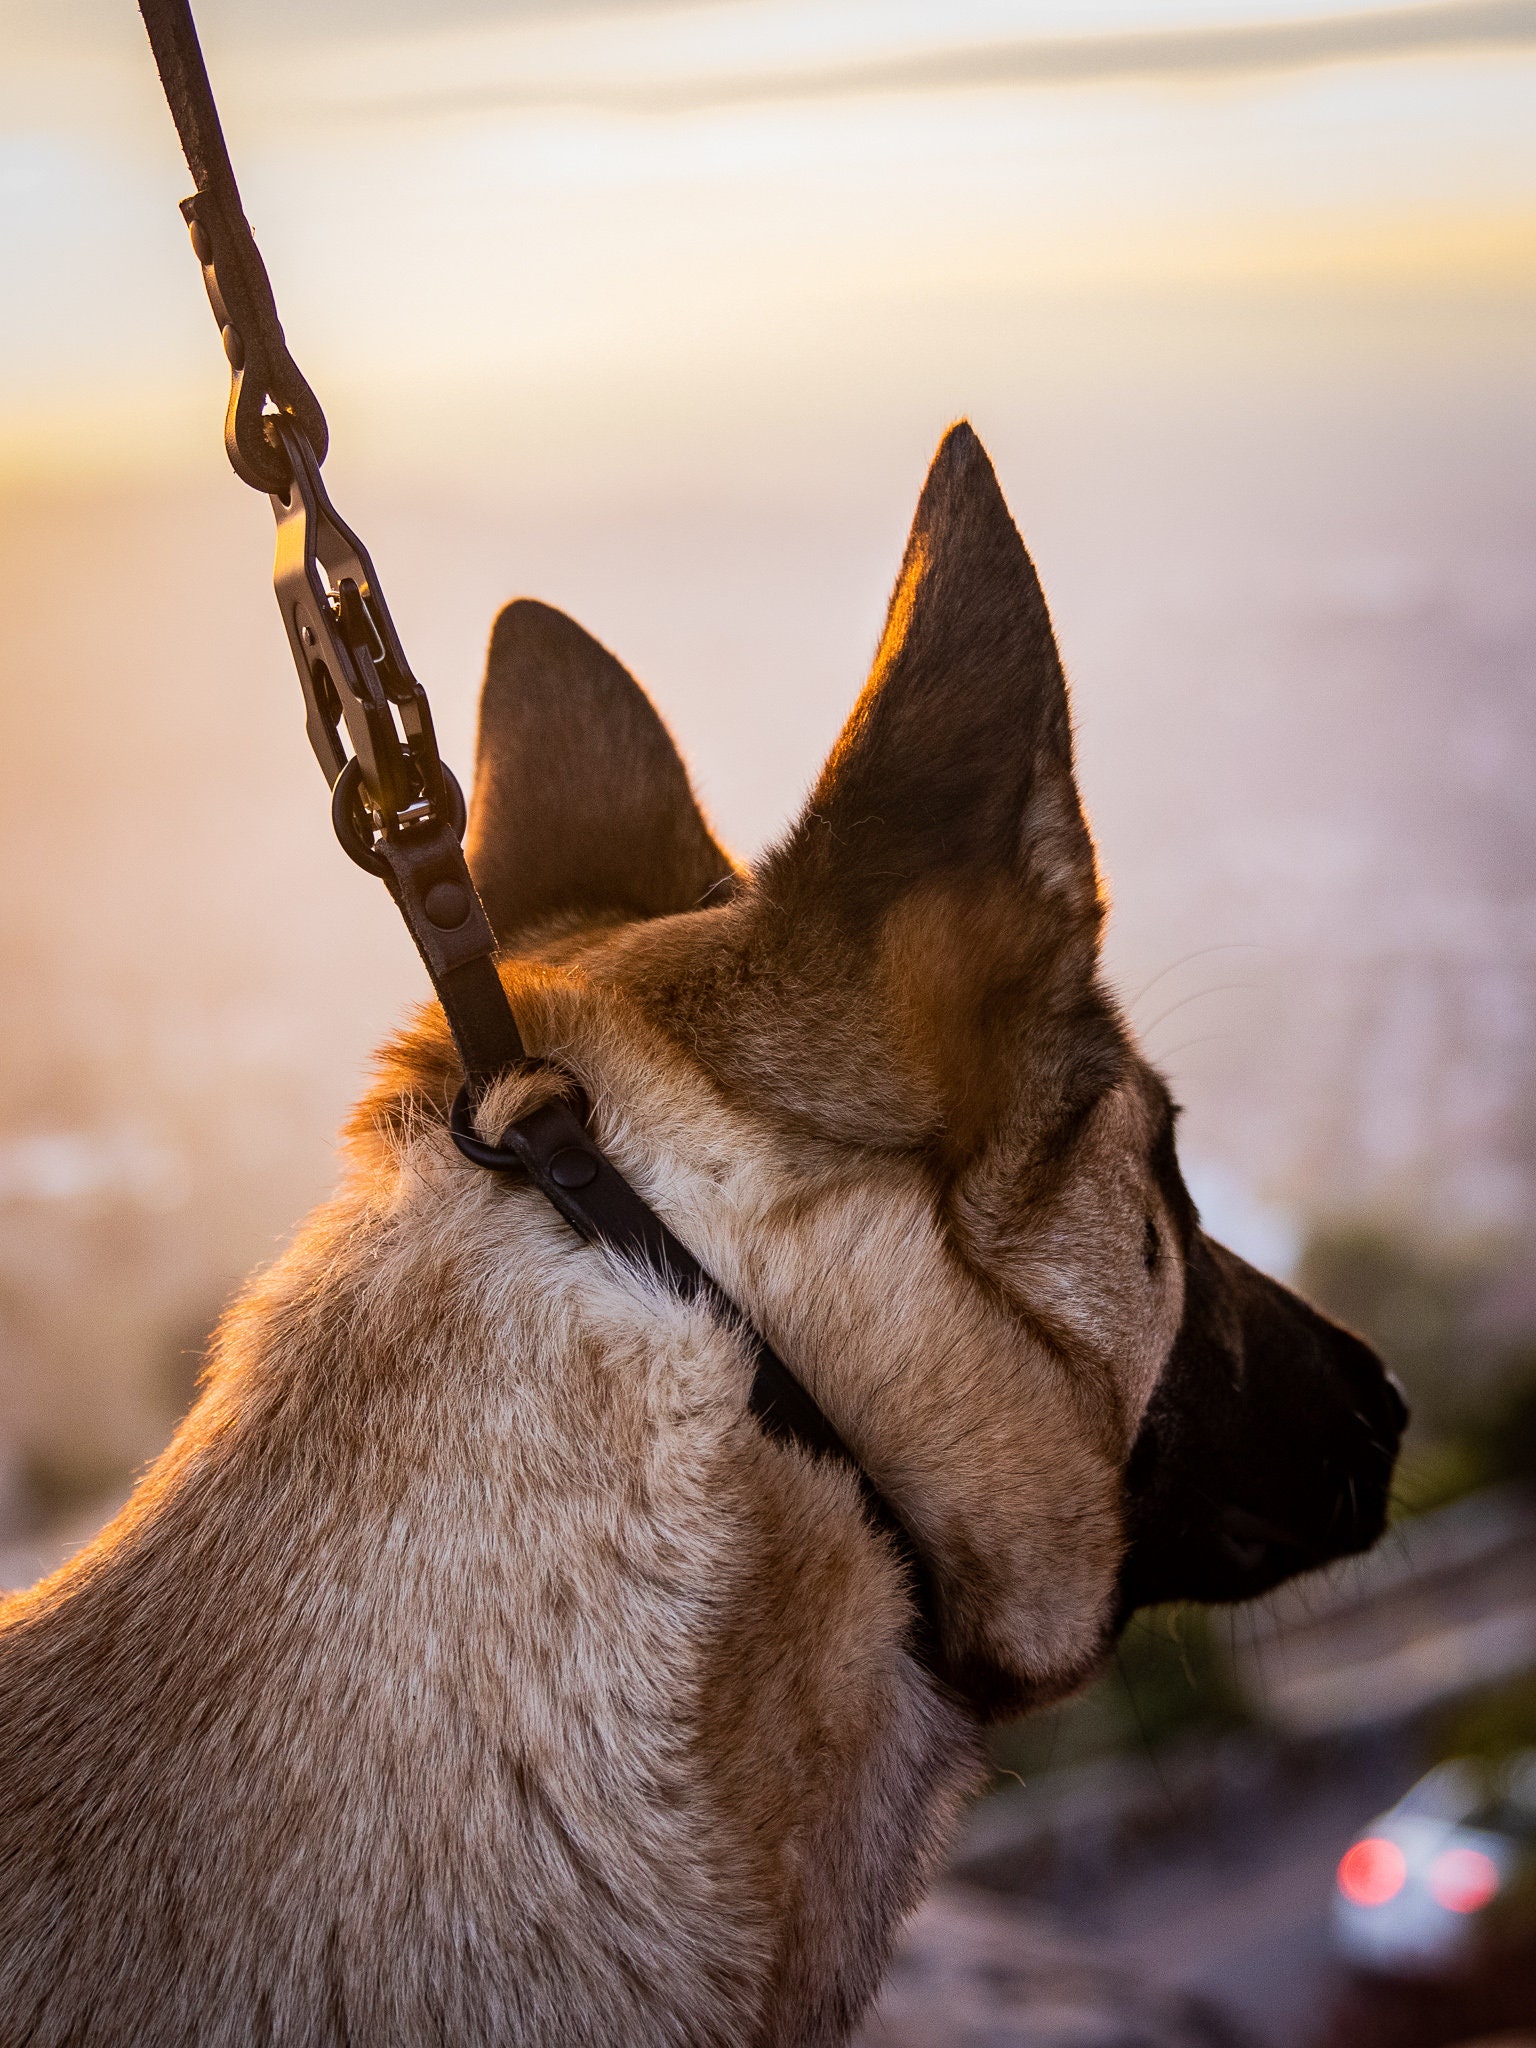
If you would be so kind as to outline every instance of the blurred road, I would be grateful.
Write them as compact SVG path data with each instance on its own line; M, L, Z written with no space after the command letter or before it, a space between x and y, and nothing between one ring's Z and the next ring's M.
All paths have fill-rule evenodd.
M1176 1767L1160 1788L1146 1764L1083 1776L1079 1787L1048 1811L1042 1792L1000 1796L977 1809L950 1878L912 1922L859 2048L1306 2048L1337 2036L1334 2021L1346 1983L1329 1955L1328 1914L1337 1860L1359 1828L1400 1794L1419 1768L1405 1735L1379 1735L1292 1754L1247 1739L1230 1746L1214 1772Z
M1405 1744L1388 1737L1354 1752L1340 1769L1283 1800L1267 1800L1252 1814L1234 1813L1216 1829L1168 1839L1132 1874L1064 1914L1076 1935L1102 1943L1107 1953L1137 1968L1156 1984L1202 1994L1236 2017L1265 2048L1292 2048L1306 2037L1339 1986L1328 1945L1328 1911L1337 1861L1359 1828L1401 1794L1417 1771Z

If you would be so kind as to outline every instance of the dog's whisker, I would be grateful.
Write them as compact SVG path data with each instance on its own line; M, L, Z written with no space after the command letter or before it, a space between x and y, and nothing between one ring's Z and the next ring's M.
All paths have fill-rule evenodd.
M1141 1028L1143 1038L1149 1042L1162 1024L1185 1008L1194 1003L1214 996L1242 992L1252 992L1257 984L1223 984L1209 987L1192 992L1160 1013L1155 1020Z
M1199 959L1234 950L1264 951L1259 942L1222 942L1196 949L1177 958L1152 976L1126 1003L1126 1010L1134 1016L1137 1007L1158 983L1171 974Z

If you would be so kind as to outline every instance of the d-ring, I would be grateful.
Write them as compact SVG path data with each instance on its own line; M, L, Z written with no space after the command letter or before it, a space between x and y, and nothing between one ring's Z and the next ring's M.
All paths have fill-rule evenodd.
M388 872L387 864L377 852L367 821L368 812L362 796L363 786L360 759L354 755L346 763L332 788L331 811L333 828L340 845L354 863L375 877L386 877ZM461 787L452 771L443 763L441 769L449 802L449 822L456 838L462 841L467 823L467 806Z

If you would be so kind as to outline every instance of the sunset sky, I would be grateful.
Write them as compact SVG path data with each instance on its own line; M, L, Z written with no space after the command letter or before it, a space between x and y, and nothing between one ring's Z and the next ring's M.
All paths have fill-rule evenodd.
M1418 345L1456 349L1467 310L1536 290L1536 11L1527 0L1469 0L1371 9L1257 0L731 0L692 5L206 0L197 12L242 184L298 359L339 417L354 453L472 475L514 456L546 486L588 474L716 467L721 438L768 476L835 413L868 428L893 410L957 411L1006 364L1065 381L1136 351L1127 321L1139 306L1157 311L1146 347L1170 346L1168 316L1267 306L1261 324L1342 330L1368 306L1411 297ZM201 467L221 368L174 208L187 184L131 0L3 0L0 87L0 461L11 475Z

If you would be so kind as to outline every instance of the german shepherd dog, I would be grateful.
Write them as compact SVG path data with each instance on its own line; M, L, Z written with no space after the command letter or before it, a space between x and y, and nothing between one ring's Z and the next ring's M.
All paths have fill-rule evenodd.
M666 730L629 674L566 616L522 601L496 621L482 706L470 848L523 1034L549 1064L502 1078L478 1111L489 1139L553 1091L582 1088L602 1147L804 1380L913 1533L935 1579L946 1683L910 1654L912 1601L900 1559L865 1515L854 1473L767 1437L748 1411L749 1350L738 1326L574 1235L534 1189L466 1164L447 1129L460 1072L435 1007L395 1040L349 1130L343 1187L226 1316L194 1411L97 1543L0 1614L0 2040L7 2048L499 2044L561 2048L827 2048L846 2039L982 1771L981 1727L1080 1686L1135 1607L1167 1599L1239 1600L1376 1540L1405 1409L1370 1350L1203 1235L1175 1159L1173 1104L1099 977L1101 885L1074 781L1067 691L1038 581L980 444L964 424L946 437L924 488L872 675L793 832L750 873L711 837Z

